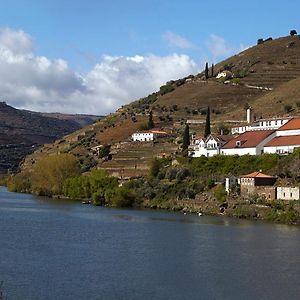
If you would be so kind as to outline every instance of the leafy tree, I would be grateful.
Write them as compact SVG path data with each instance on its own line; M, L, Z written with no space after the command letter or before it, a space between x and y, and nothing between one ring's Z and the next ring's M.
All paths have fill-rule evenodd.
M224 187L222 185L218 185L214 190L214 195L217 200L221 203L222 203L226 202L227 198L227 194Z
M160 159L155 158L151 161L150 170L150 176L154 177L158 177L156 176L158 175L160 170L161 164L159 160Z
M220 123L218 127L218 130L219 134L228 135L230 133L230 129L223 123Z
M210 117L210 108L208 105L207 110L206 118L205 129L204 136L205 138L209 136L211 133Z
M291 30L290 33L291 36L297 35L297 31L295 30Z
M110 205L116 207L132 207L134 203L137 198L134 192L126 187L117 187L112 191L110 199L108 199Z
M99 153L99 157L101 158L109 156L111 147L110 145L105 145L100 149Z
M205 70L205 78L208 79L209 75L208 64L206 61Z
M189 127L188 123L187 125L186 123L185 129L183 134L183 138L182 151L183 151L187 150L189 145L190 145Z
M155 127L155 125L153 119L153 114L151 110L149 114L148 125L148 129L151 129Z
M35 164L33 169L32 178L32 192L39 195L45 195L49 196L54 195L60 195L63 191L63 187L64 183L68 178L76 176L80 173L76 158L71 154L58 154L54 155L49 155L44 157Z

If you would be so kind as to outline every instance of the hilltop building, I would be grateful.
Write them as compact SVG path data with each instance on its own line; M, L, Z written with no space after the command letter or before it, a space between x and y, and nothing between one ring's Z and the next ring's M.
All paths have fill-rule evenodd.
M138 141L140 142L144 142L155 141L160 138L165 137L167 136L167 132L162 131L153 129L154 130L149 130L137 132L133 133L131 137L134 142Z

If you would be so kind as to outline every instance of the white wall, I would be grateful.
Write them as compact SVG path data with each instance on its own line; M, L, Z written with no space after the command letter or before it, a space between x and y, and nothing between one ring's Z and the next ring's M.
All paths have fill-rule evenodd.
M280 200L299 200L300 193L299 192L299 187L277 187L277 199Z
M278 154L292 153L294 150L294 148L300 147L300 145L295 145L291 146L276 146L268 147L264 147L264 152L266 153L273 154L277 153Z
M300 129L295 129L297 130L286 130L278 131L276 132L276 136L287 136L300 135Z
M220 153L224 155L240 155L238 156L244 155L248 155L246 154L252 155L256 155L256 148L233 148L229 149L221 149Z
M135 133L133 134L132 135L132 140L135 141L142 141L140 142L147 141L152 141L154 140L156 136L152 133Z

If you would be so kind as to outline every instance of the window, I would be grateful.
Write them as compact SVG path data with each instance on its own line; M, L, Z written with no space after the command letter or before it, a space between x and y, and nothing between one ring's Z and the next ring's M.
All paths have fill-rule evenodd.
M286 195L284 191L283 195L285 198Z
M291 199L293 196L293 194L291 192L290 195Z

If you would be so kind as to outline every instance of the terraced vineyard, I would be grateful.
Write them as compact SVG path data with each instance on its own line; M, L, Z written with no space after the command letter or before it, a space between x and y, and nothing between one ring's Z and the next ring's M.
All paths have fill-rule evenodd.
M148 142L124 142L116 145L112 148L113 158L111 161L107 161L102 163L100 167L106 170L110 173L116 176L125 178L134 176L135 177L144 175L148 174L151 161L154 157L173 156L179 149L178 145L169 141L160 141L156 143Z

